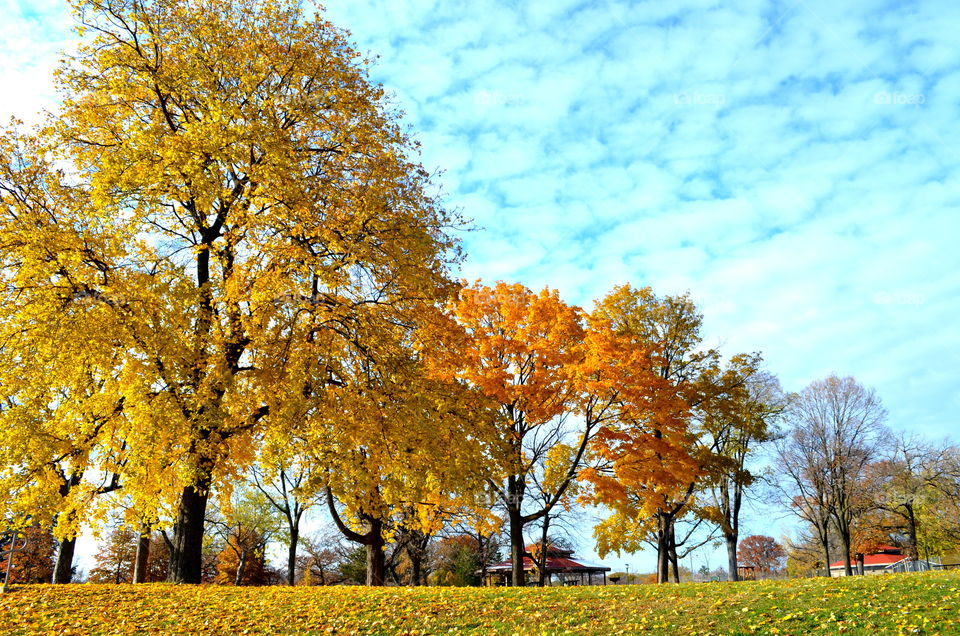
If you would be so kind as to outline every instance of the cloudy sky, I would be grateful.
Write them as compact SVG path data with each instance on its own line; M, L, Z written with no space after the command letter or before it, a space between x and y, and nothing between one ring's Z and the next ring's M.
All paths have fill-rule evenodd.
M759 350L789 390L832 372L851 375L880 392L894 427L960 439L960 326L960 125L960 11L952 0L917 2L866 0L685 0L641 2L329 0L328 17L351 32L360 50L380 57L373 75L391 91L423 146L423 164L446 171L441 179L450 205L460 208L479 230L463 235L469 255L462 275L559 288L569 301L586 306L617 283L649 285L662 294L689 291L704 311L707 340L729 353ZM71 43L70 19L61 3L53 0L0 0L0 113L35 121L37 109L55 105L49 77L58 50Z

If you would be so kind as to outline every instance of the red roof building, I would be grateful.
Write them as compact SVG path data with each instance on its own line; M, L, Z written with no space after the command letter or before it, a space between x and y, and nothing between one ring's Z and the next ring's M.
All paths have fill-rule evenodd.
M606 585L606 573L612 568L589 564L573 557L573 551L561 549L551 545L548 548L546 563L546 585ZM487 585L508 584L512 573L512 560L487 566ZM523 560L523 566L528 582L537 580L538 574L534 561L530 555L536 554L539 549L539 544L532 544L525 547L526 555Z
M903 554L902 549L895 546L885 545L879 547L876 552L863 555L863 564L864 574L876 574L885 571L888 567L900 562L906 558ZM830 564L831 576L845 576L844 560L840 560ZM858 567L856 559L850 561L855 573Z

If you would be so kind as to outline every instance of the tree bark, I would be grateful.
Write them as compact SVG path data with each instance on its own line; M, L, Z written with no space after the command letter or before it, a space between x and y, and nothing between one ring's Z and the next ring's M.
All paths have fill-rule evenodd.
M386 561L384 546L385 542L383 535L384 521L369 515L361 513L359 518L368 524L369 530L364 535L350 529L342 520L335 506L334 497L330 488L326 487L326 500L331 517L337 527L347 539L365 546L367 557L366 586L381 586L385 584Z
M539 569L538 587L544 587L546 582L547 575L546 571L546 567L548 560L548 551L549 547L548 540L548 532L550 519L550 515L545 515L542 525L540 550L541 552L538 565Z
M292 586L295 585L296 560L299 536L299 529L297 525L291 524L290 527L290 543L288 547L287 579L288 585Z
M241 552L239 557L237 571L236 570L234 585L239 587L242 583L247 560L248 552L246 549L240 548Z
M657 584L669 583L669 546L667 526L665 518L661 515L658 519L657 546L657 555L658 559L657 572Z
M383 523L379 520L370 520L371 529L367 535L370 541L366 544L367 560L367 567L366 586L383 586L385 583L385 566L386 562L385 553L385 541L383 537Z
M168 581L177 583L200 584L202 577L202 550L205 515L210 483L209 477L204 477L198 484L184 488L179 507L171 554Z
M410 554L411 566L411 574L413 586L422 586L422 556Z
M144 583L146 579L150 548L151 535L149 527L145 527L141 531L138 542L135 561L135 566L133 578L133 583Z
M55 584L67 584L71 582L73 574L73 562L76 545L76 537L70 537L61 542L58 549L52 581Z
M908 548L908 557L915 560L919 559L917 524L914 508L912 503L907 503L904 507L906 512L908 539L909 543Z
M680 582L679 569L679 560L677 550L675 532L675 528L672 517L671 520L669 534L669 555L672 566L674 583L679 584Z
M853 568L851 562L852 555L851 550L851 538L849 526L838 528L841 540L844 559L844 571L846 576L853 576Z
M524 568L524 559L525 549L523 533L523 524L520 512L519 510L509 509L510 532L511 546L511 585L517 587L523 587L526 583L526 578Z
M737 544L738 536L735 534L725 533L726 550L727 550L729 574L728 580L733 581L739 581L738 561L737 550Z
M825 561L825 577L831 577L832 575L830 568L830 560L829 539L825 537L821 537L821 544Z

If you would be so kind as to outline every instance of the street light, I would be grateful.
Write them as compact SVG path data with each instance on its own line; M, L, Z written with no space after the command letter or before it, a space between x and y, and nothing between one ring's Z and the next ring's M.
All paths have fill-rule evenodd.
M626 582L628 585L630 581L629 570L629 564L626 564Z

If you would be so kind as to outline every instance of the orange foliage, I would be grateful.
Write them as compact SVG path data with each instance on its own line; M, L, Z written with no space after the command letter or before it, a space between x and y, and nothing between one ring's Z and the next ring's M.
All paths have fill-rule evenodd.
M265 547L262 535L247 527L241 527L229 535L225 546L218 556L216 583L223 584L254 585L262 585L267 583L267 570L264 551ZM238 580L238 569L242 569Z
M19 532L15 547L20 548L26 538L26 543L23 549L14 553L9 579L11 583L47 583L51 581L54 567L55 551L53 536L49 528L29 527ZM8 541L4 541L0 546L0 581L6 573L8 560L6 551L9 547Z
M782 546L771 537L762 535L751 535L741 540L738 549L738 560L741 565L754 567L759 573L774 573L784 569L787 555Z
M463 380L478 388L488 397L509 410L522 413L524 427L534 427L565 413L574 396L575 388L571 383L574 363L581 359L581 344L584 335L578 308L565 305L555 290L548 289L535 293L521 285L499 282L490 288L479 283L461 290L458 301L452 308L452 321L444 323L432 370L444 378Z
M583 476L592 483L591 500L614 509L614 523L597 527L601 552L623 548L636 549L645 532L641 526L661 509L670 507L669 503L696 478L700 470L699 463L692 455L693 441L688 429L694 388L687 378L672 371L677 359L694 340L697 323L677 320L671 323L658 314L667 303L654 297L649 289L635 290L627 286L616 289L599 303L592 315L587 339L590 363L584 365L590 395L601 396L612 404L611 415L592 441L591 450L601 461L602 470L586 470ZM675 332L664 334L656 331L667 323ZM678 313L685 318L686 306Z

